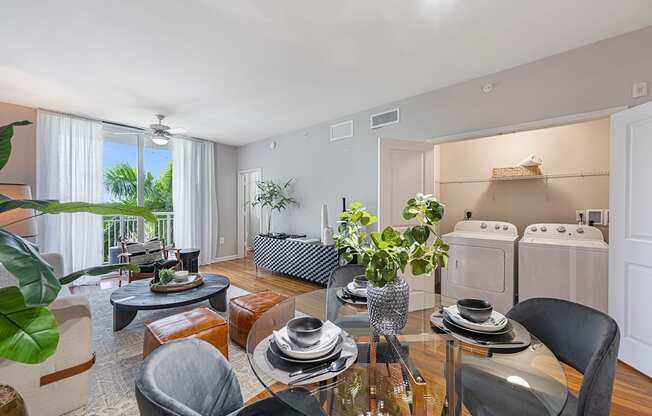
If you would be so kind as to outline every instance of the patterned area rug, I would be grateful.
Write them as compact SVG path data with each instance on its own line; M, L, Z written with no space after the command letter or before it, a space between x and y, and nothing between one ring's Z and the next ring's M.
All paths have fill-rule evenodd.
M96 363L91 371L90 397L87 406L66 414L70 416L139 416L134 391L135 379L142 360L142 351L144 328L145 323L200 306L210 306L206 302L179 308L156 311L141 311L130 325L121 331L114 333L112 329L112 307L109 300L112 290L97 290L89 296L92 312L93 334L93 348L96 353ZM264 389L251 370L245 351L229 341L229 360L237 375L245 401L249 398L259 393ZM231 286L228 290L229 299L249 293L242 289Z

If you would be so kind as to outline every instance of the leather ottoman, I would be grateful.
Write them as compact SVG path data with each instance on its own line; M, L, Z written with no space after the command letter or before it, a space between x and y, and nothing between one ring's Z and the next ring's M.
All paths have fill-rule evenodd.
M234 343L235 343L246 349L247 338L253 325L263 314L265 321L258 324L270 329L270 331L261 331L269 334L271 330L283 327L290 319L294 318L294 302L286 302L290 297L270 291L264 291L231 299L229 305L229 334ZM273 307L284 302L284 304L275 309L275 312L271 314L264 314L269 310Z
M167 317L147 324L145 330L143 350L143 357L145 357L156 348L165 343L174 340L182 338L195 338L204 340L211 344L216 348L228 359L228 328L227 323L221 316L211 309L204 307L200 307L192 310Z

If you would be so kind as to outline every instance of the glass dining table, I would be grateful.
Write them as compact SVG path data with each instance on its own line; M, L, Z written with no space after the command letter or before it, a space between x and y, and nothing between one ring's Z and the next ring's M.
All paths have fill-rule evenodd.
M299 295L275 306L259 317L249 333L247 344L247 355L253 372L268 392L301 414L308 414L306 405L294 395L282 394L286 390L301 388L313 403L317 403L325 415L443 415L476 414L482 408L491 409L492 414L511 415L559 415L563 410L567 397L566 377L561 365L553 353L532 335L532 343L526 348L507 350L486 348L461 342L450 334L432 329L430 315L455 302L432 293L411 291L408 323L402 331L395 335L379 335L369 324L366 305L346 304L335 295L336 287ZM335 323L355 341L358 353L356 361L344 371L329 379L311 384L298 386L278 380L269 362L262 362L260 356L254 357L256 349L268 341L273 332L285 326L288 320L296 316L310 316Z

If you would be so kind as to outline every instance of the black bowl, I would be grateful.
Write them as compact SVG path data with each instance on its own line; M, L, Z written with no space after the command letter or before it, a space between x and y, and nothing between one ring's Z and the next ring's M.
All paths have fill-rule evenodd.
M287 327L288 336L293 343L300 347L308 347L314 345L320 338L323 325L323 322L319 319L311 317L300 317L292 319L288 322Z
M478 299L461 299L457 301L458 311L463 318L475 323L481 323L487 321L491 316L493 309L492 305L486 301Z

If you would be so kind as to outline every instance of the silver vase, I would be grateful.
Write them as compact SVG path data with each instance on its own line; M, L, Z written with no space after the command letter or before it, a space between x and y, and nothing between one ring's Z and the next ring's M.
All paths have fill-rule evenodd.
M386 284L382 287L375 287L370 283L367 290L367 297L370 322L372 326L379 334L386 335L394 335L399 333L405 327L408 318L409 300L409 285L400 277L396 277L394 282Z

